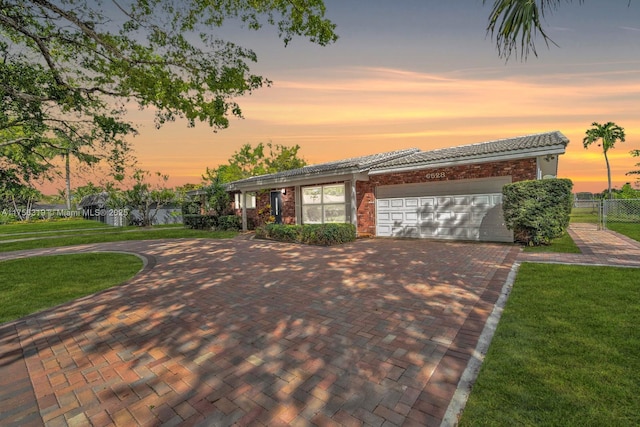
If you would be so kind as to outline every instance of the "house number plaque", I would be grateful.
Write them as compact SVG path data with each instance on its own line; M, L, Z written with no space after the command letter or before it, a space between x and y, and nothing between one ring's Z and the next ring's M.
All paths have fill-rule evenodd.
M436 179L445 178L446 176L445 172L438 172L436 173L430 173L426 174L426 178L429 179Z

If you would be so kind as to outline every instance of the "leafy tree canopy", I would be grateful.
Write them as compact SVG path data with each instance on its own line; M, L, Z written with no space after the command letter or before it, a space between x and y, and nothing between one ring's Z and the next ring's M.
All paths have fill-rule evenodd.
M299 145L288 147L287 146L269 143L259 143L256 147L252 147L249 143L244 145L229 158L228 163L212 169L208 168L202 178L208 181L222 184L254 176L267 174L304 167L307 162L302 158L298 157Z
M0 148L18 145L36 157L36 162L42 166L55 151L66 152L72 147L80 152L91 152L80 148L103 144L108 154L118 158L110 149L125 146L124 136L136 133L134 126L125 120L126 107L135 106L155 110L157 126L177 118L185 119L191 127L198 121L207 123L213 130L227 128L231 116L242 117L242 112L235 99L271 83L268 79L251 72L250 65L257 61L256 53L218 36L223 26L237 24L256 31L265 24L276 26L285 45L295 36L301 36L323 46L335 41L334 25L324 17L325 9L322 0L257 0L249 2L240 0L129 0L0 0L0 95L2 102L0 113ZM30 162L15 163L15 158L5 157L6 162L14 164L25 179L45 172L41 169L30 169ZM48 153L41 153L42 147L48 147Z
M636 175L637 177L638 182L640 182L640 162L635 164L635 167L638 168L638 169L627 172L626 175ZM632 157L640 157L640 150L631 150L630 153Z

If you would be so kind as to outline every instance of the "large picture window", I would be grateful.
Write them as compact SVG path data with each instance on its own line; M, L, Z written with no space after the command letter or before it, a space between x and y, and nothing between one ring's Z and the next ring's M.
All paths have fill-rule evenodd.
M330 185L307 187L302 188L302 216L303 224L338 223L346 223L346 209L345 188L345 184L330 184Z

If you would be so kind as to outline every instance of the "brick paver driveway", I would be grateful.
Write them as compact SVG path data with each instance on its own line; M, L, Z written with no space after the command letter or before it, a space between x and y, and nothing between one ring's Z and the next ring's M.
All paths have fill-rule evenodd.
M150 260L146 269L127 284L0 327L0 424L41 425L145 425L172 424L191 425L439 425L519 249L509 245L406 240L363 240L343 246L327 248L251 240L176 240L172 241L125 242L83 246L80 250L121 250L142 254ZM61 253L70 249L32 251L32 253Z

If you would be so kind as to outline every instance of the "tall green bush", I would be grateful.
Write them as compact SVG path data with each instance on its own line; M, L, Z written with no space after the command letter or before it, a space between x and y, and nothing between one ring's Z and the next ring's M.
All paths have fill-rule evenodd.
M514 240L529 245L538 245L549 244L551 240L562 236L568 227L572 204L572 181L568 179L547 179L532 181L521 181L503 186L503 208L506 227L514 231Z

